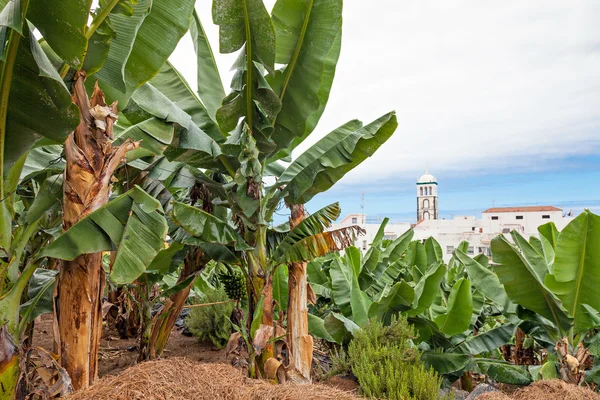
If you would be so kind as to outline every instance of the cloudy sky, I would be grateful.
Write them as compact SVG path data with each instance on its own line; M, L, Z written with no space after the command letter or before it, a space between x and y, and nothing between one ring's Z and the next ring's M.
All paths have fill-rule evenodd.
M365 193L365 212L370 215L390 215L403 220L415 219L414 179L427 169L438 178L441 214L447 217L458 214L476 214L491 205L550 204L577 211L587 207L600 211L600 155L600 47L600 2L596 0L479 1L441 0L366 1L347 0L345 4L342 50L328 106L313 136L298 149L297 155L323 135L348 120L355 118L368 122L390 110L397 110L399 125L396 133L376 154L347 176L328 193L317 197L309 204L313 209L339 199L345 212L359 212L361 191ZM194 87L196 82L195 57L191 39L186 35L170 59ZM211 23L210 0L200 0L196 7L213 46L217 51L218 28ZM224 83L230 81L230 67L236 55L216 54ZM275 1L266 0L269 11Z

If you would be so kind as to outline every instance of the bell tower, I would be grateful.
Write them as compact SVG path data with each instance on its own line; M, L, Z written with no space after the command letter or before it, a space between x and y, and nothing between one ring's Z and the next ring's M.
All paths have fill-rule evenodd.
M438 184L436 178L427 171L418 179L416 184L417 188L417 221L433 219L438 220L438 199L437 186Z

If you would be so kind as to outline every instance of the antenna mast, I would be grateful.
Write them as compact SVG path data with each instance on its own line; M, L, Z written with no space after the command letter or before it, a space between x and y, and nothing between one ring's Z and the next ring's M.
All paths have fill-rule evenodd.
M361 211L361 216L362 224L364 224L366 223L365 219L365 215L364 210L365 206L364 197L365 193L363 192L361 192L361 199L360 203Z

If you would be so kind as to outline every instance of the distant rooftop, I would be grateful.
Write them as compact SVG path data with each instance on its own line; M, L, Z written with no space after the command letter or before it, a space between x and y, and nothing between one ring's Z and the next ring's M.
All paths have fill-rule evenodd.
M561 209L553 206L522 206L518 207L501 207L489 208L481 213L492 213L513 212L532 212L555 211L562 211Z

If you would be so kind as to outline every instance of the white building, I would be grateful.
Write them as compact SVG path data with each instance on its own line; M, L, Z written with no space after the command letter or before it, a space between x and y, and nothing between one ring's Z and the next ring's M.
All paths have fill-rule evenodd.
M433 236L440 244L444 253L444 260L448 262L454 250L464 239L471 244L467 252L471 255L482 254L490 255L490 241L499 234L508 234L511 230L516 230L528 239L531 235L538 235L537 227L550 221L554 223L561 231L571 219L564 217L561 209L551 206L496 207L488 209L482 212L482 219L477 219L472 216L457 216L452 219L439 219L437 181L432 175L427 172L417 180L417 211L418 221L415 225L408 222L398 223L387 223L385 230L385 238L393 240L412 227L415 233L413 239L424 240ZM361 250L366 251L373 240L381 223L368 223L365 214L349 214L338 224L333 225L333 229L351 225L358 225L366 230L366 234L359 237L355 244Z

